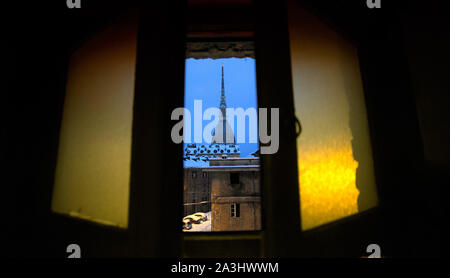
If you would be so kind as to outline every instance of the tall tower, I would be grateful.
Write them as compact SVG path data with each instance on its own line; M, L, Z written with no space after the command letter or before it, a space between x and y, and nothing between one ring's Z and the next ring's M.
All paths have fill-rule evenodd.
M220 105L220 109L222 113L222 114L226 119L226 107L225 94L224 77L224 68L222 63L222 71L221 88L221 92Z
M212 139L211 144L235 144L235 140L234 133L227 119L226 114L226 104L225 95L224 72L224 68L222 64L222 69L221 90L220 105L221 117L218 124L214 130L213 138Z
M212 139L209 145L203 145L189 144L185 149L185 159L191 159L195 162L205 162L212 158L220 157L220 159L231 157L240 157L240 148L236 143L233 130L228 122L226 115L226 110L227 108L225 98L224 71L224 68L222 64L222 76L221 87L220 106L221 116L214 130Z

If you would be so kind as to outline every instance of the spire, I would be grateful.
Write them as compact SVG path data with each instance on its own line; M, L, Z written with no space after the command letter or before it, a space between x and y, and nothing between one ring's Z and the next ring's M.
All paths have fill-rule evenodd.
M222 72L221 89L221 95L220 108L222 112L222 114L225 118L226 113L225 115L226 108L225 95L224 78L224 68L222 63Z
M224 79L224 67L222 63L222 72L221 89L220 108L222 116L218 124L214 130L214 132L211 144L235 144L235 140L233 131L227 119L226 112L225 90Z

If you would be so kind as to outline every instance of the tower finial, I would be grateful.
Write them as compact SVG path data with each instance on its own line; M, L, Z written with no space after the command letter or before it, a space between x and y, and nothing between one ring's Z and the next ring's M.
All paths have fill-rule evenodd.
M225 115L226 106L225 97L224 77L224 67L222 63L222 72L221 89L221 94L220 109L222 110L222 114Z

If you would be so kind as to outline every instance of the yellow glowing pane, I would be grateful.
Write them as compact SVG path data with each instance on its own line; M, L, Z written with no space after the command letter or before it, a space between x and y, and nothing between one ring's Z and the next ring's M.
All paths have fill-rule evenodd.
M376 190L367 116L356 48L318 19L305 10L296 1L288 1L289 29L292 73L296 114L302 125L302 133L297 141L301 222L303 231L349 216L376 206L378 201Z
M134 20L110 27L89 40L75 52L71 58L69 70L61 129L52 205L52 211L104 224L126 228L128 223L129 189L131 150L131 140L136 52L136 22Z
M329 143L332 143L311 152L305 152L299 151L299 158L298 162L300 175L299 175L302 221L302 227L306 229L310 228L357 213L358 209L357 199L360 192L355 185L356 170L358 166L358 162L353 159L351 146L344 146L338 149L333 146L334 141Z

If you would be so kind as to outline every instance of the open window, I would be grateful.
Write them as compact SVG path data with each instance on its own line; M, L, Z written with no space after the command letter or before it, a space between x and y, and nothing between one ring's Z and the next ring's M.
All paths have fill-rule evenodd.
M184 161L185 173L192 173L192 178L185 174L184 186L183 223L191 222L191 225L185 223L183 232L206 232L257 231L261 229L261 197L259 151L257 132L257 99L254 44L251 38L228 39L220 38L198 38L191 38L187 43L185 85L185 110L183 115ZM203 173L203 177L209 179L197 179L197 173ZM196 221L201 215L206 215L202 221ZM235 200L240 200L246 204L241 206ZM230 219L230 206L233 212ZM239 221L231 220L239 217Z
M240 181L239 183L239 172L234 172L230 173L230 184L233 185L239 185Z
M355 46L343 39L326 25L290 0L288 8L280 4L259 3L254 6L244 1L235 9L231 20L229 9L206 7L200 2L189 5L187 42L178 22L155 31L154 26L162 24L146 9L137 35L137 25L120 36L126 25L121 25L117 33L102 33L75 52L70 70L61 133L52 206L53 211L102 224L100 229L84 225L66 237L70 237L82 230L91 247L102 242L105 249L134 255L149 256L223 257L294 256L316 255L317 246L328 246L331 254L339 254L339 242L332 239L338 234L355 244L354 234L371 221L345 226L340 222L377 206L378 202L365 104ZM260 155L258 142L250 142L249 129L244 129L244 143L238 141L238 123L227 121L226 108L240 108L245 111L251 108L279 108L279 151L272 155ZM176 145L170 136L174 123L170 116L179 106L190 110L190 118L184 113L183 144ZM117 226L124 232L94 243L105 235L104 227ZM207 108L217 108L220 113L217 119L203 117ZM254 119L250 113L243 118L247 128ZM199 116L200 126L210 127L209 132L197 128ZM361 232L358 240L369 240ZM92 67L94 62L101 62L101 67ZM115 74L126 69L126 74ZM288 13L288 22L282 21Z

